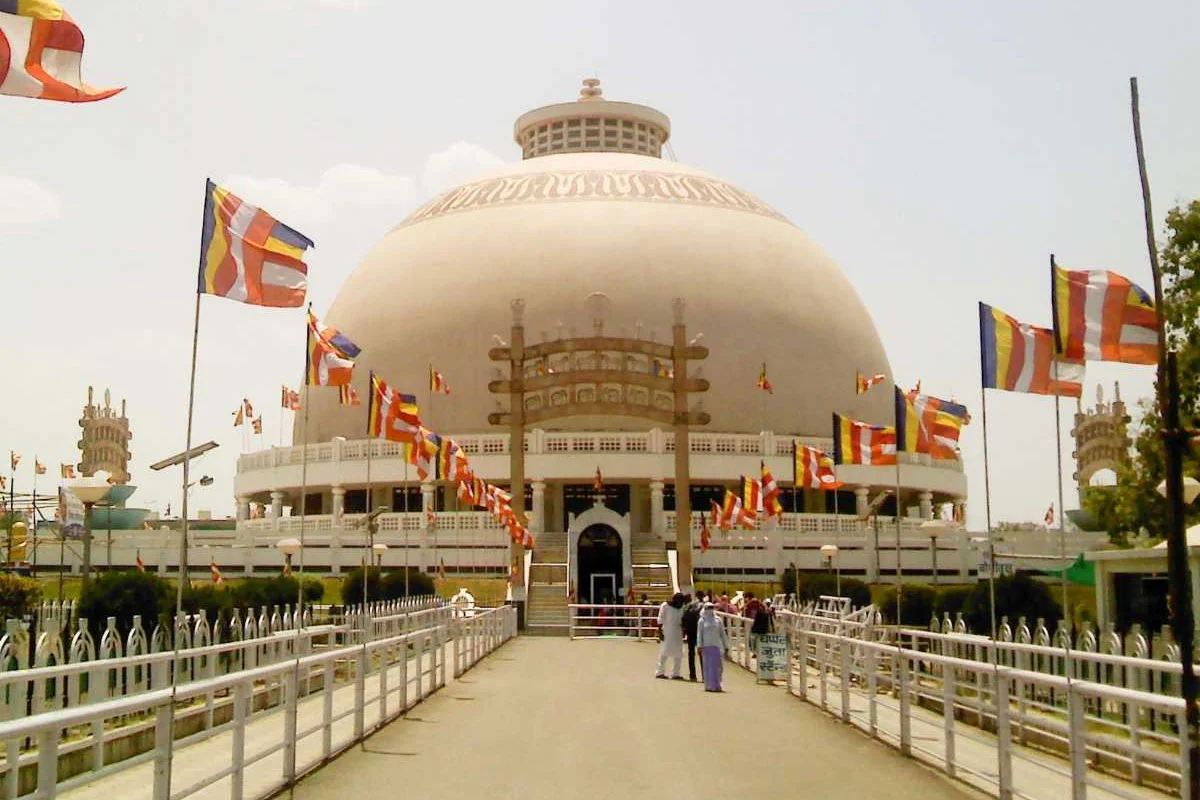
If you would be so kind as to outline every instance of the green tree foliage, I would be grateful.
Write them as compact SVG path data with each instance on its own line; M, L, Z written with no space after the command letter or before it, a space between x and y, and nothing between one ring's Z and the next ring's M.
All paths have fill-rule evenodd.
M1168 342L1177 353L1180 393L1181 422L1185 429L1195 429L1200 418L1200 199L1173 209L1167 215L1166 226L1168 238L1159 255L1164 284L1164 307L1168 328ZM1082 498L1084 508L1108 530L1115 543L1125 544L1131 534L1146 533L1155 538L1164 538L1166 531L1166 505L1155 489L1164 477L1163 443L1159 435L1161 427L1157 406L1151 400L1138 403L1139 418L1135 427L1133 453L1129 463L1118 470L1116 487L1091 487ZM1184 472L1195 476L1199 463L1194 452L1185 455ZM1188 509L1188 524L1194 524L1200 517L1200 511L1194 506Z
M822 595L837 596L839 592L837 576L831 573L800 573L799 578L799 587L796 586L796 570L790 569L784 571L781 580L781 588L784 593L795 593L797 598L801 603L816 602ZM869 586L861 581L853 578L842 577L840 583L840 596L850 598L852 604L856 609L871 603Z
M148 632L152 630L161 614L168 613L174 606L175 595L173 584L153 573L136 571L126 572L106 572L90 582L81 595L78 608L78 615L87 619L94 635L106 625L108 617L115 617L119 626L125 631L130 627L135 615L141 615L143 626Z
M900 623L907 626L927 628L932 618L937 602L937 593L933 587L920 584L903 584L901 611L903 618ZM894 623L897 618L897 595L895 587L891 587L885 593L880 604L880 610L886 622Z
M42 596L41 586L36 580L12 574L0 574L0 623L8 619L20 619L31 612L40 601Z
M1007 616L1014 629L1018 619L1024 615L1031 627L1038 618L1045 619L1052 632L1062 614L1062 609L1051 586L1024 573L1016 574L995 579L996 623L999 627L1002 617ZM989 604L989 581L980 579L965 600L962 609L969 630L974 633L985 634L990 633L991 627Z
M368 594L371 601L402 599L408 595L415 596L430 595L435 593L434 581L430 576L415 568L408 568L407 595L406 590L405 570L393 570L380 574L379 568L371 567L368 573ZM342 601L350 606L362 603L363 587L363 572L361 567L350 571L342 580Z

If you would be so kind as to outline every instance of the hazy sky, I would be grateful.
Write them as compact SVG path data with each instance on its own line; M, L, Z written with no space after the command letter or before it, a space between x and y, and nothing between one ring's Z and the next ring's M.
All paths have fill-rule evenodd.
M100 104L75 106L4 97L0 162L0 290L5 300L7 391L0 393L1 447L24 453L17 489L29 490L34 453L51 467L78 460L76 423L89 383L129 400L136 504L179 511L178 472L156 476L146 465L182 449L202 195L206 176L227 184L317 241L310 259L310 298L321 313L364 252L420 201L501 161L518 160L511 122L526 109L575 97L581 77L598 75L609 98L650 104L671 116L676 156L745 188L786 214L837 259L872 311L899 381L980 406L976 301L983 299L1028 322L1049 324L1048 255L1070 268L1113 268L1150 287L1129 115L1128 76L1139 75L1157 225L1172 205L1200 196L1199 3L956 3L493 3L412 4L381 0L215 0L208 2L68 2L87 37L83 73L96 86L127 84L126 93ZM230 415L244 395L265 411L265 434L255 448L279 442L279 384L296 384L302 363L302 311L260 309L204 298L194 439L222 444L198 464L217 481L194 497L194 506L231 514L234 461L243 444ZM1055 493L1053 405L1048 398L990 393L993 520L1039 520ZM981 414L962 442L970 481L972 526L984 523ZM1151 391L1148 367L1089 366L1089 389L1118 380L1130 400ZM1069 441L1065 446L1068 508L1075 506ZM1064 438L1070 429L1073 404L1064 403Z

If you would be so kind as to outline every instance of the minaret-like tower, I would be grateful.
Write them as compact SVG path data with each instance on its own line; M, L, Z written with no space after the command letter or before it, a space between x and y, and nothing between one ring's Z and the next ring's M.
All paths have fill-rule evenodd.
M76 467L81 475L89 476L100 470L108 471L114 484L127 484L129 480L128 463L131 457L128 444L132 437L126 412L126 403L122 400L119 415L111 405L110 390L105 390L103 407L96 405L93 399L93 387L89 386L87 404L79 421L83 436L78 443L82 459Z
M1131 442L1127 429L1130 419L1120 395L1119 382L1114 385L1115 398L1112 403L1105 403L1102 386L1097 386L1096 403L1093 409L1083 410L1082 399L1078 400L1072 433L1075 440L1075 457L1077 468L1073 476L1076 481L1081 496L1095 474L1104 469L1116 470L1119 466L1128 462Z

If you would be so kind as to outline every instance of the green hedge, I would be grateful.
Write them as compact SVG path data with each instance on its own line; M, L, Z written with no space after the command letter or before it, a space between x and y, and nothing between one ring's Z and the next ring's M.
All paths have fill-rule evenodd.
M407 568L407 594L406 589L405 569L391 570L381 574L379 568L371 567L367 576L369 600L374 601L382 600L387 601L401 599L407 596L417 596L435 594L435 586L432 577L416 568ZM359 567L348 572L342 579L342 601L348 605L359 605L363 598L363 569Z
M21 619L33 611L42 598L41 584L35 579L22 577L14 574L0 574L0 624L9 619Z

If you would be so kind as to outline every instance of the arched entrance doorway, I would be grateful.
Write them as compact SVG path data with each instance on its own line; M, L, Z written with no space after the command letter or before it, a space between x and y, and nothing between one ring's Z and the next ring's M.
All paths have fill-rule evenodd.
M619 602L623 596L623 558L621 537L614 528L604 524L595 524L586 528L580 535L578 541L578 601L585 603Z

